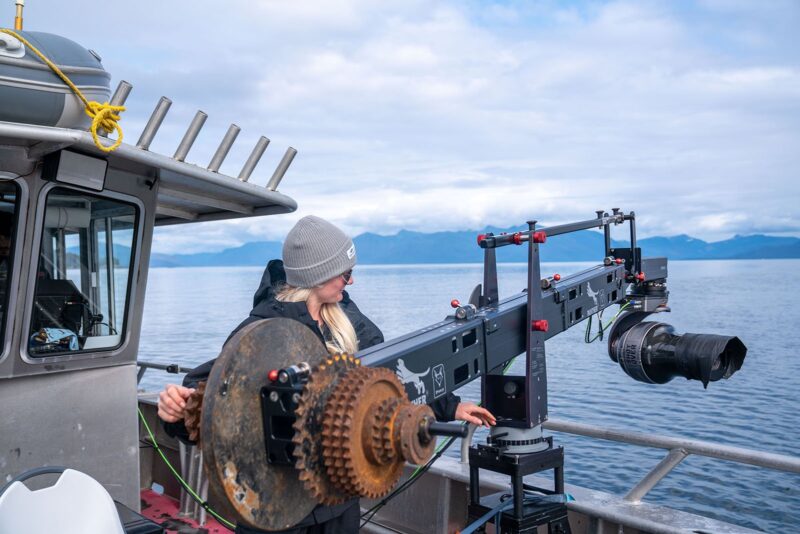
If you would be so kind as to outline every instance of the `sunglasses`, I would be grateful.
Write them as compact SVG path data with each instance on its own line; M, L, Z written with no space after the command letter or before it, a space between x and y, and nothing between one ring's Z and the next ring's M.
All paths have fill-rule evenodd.
M345 284L349 284L350 281L352 277L353 273L352 268L341 275L340 275Z

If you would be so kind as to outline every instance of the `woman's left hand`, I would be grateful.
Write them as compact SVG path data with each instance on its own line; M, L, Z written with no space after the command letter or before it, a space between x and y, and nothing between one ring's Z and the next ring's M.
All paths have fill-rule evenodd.
M465 421L480 426L494 426L496 423L496 419L487 409L483 408L472 402L462 402L457 405L455 415L455 419Z

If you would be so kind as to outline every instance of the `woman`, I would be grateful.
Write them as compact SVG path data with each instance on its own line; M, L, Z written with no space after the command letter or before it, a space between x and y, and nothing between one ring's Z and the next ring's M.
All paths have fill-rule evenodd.
M353 353L384 341L382 333L356 306L344 289L355 282L351 272L356 262L355 246L350 238L334 225L318 217L308 216L300 220L287 235L282 251L283 263L274 260L269 263L254 299L254 306L248 318L237 327L230 336L249 323L267 318L281 317L294 319L308 326L325 344L331 353ZM325 533L326 534L358 532L360 511L357 498L343 504L334 506L318 506L294 528L283 532L295 534ZM183 421L185 402L198 382L206 380L213 364L213 360L196 368L185 377L183 386L169 385L160 394L158 404L159 417L164 421L168 433L186 440L188 436ZM473 403L463 402L453 394L430 405L439 420L459 419L480 425L493 425L495 420L491 413ZM238 526L236 532L242 534L263 532Z

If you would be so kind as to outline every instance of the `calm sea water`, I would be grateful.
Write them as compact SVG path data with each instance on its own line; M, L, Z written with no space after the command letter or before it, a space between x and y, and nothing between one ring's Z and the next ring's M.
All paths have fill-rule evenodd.
M608 358L604 342L583 343L583 324L546 342L551 417L619 428L687 437L797 456L800 439L798 328L800 317L795 296L800 289L800 260L671 262L669 280L672 313L659 318L683 332L736 334L750 349L742 370L729 380L713 383L705 391L700 383L677 379L662 386L642 384L631 379ZM261 268L152 268L145 307L140 359L193 366L214 357L233 328L248 315L261 274ZM645 500L771 532L800 532L800 476L691 455L651 492ZM481 265L357 266L351 294L362 310L391 338L439 321L451 311L449 303L454 297L466 302L473 287L483 278ZM555 433L555 438L566 450L566 482L623 495L663 457L664 452ZM526 265L504 263L498 267L501 296L519 292L525 285ZM160 388L177 377L149 371L141 386L149 390ZM543 274L576 272L590 264L543 264ZM458 392L466 399L479 399L476 382ZM512 372L525 372L520 360Z

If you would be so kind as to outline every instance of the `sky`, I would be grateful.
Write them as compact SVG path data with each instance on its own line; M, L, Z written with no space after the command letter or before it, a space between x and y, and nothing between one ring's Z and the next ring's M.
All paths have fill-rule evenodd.
M264 186L289 145L299 152L278 190L298 200L299 210L294 214L157 229L154 252L218 251L250 241L280 240L299 217L314 213L335 222L349 233L458 230L519 226L534 218L546 225L593 218L596 209L636 211L638 236L687 234L711 241L755 233L800 237L800 4L797 0L597 1L427 1L415 0L237 1L214 2L177 0L121 2L26 0L25 29L60 33L99 53L113 80L127 79L134 87L121 124L130 143L137 138L160 96L168 96L174 103L151 149L172 155L196 109L210 116L187 161L206 166L231 122L243 129L221 171L235 176L260 135L272 141L250 182ZM1 1L0 26L12 25L14 1Z

